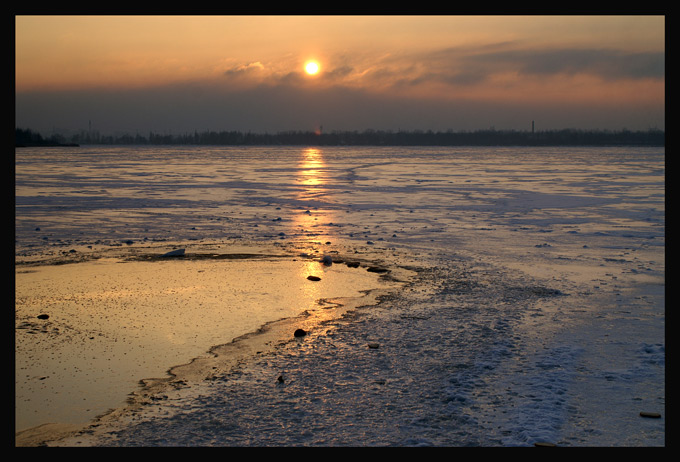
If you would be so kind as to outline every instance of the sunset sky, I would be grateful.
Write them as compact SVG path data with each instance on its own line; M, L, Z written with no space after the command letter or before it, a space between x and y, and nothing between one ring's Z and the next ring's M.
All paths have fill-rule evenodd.
M178 134L209 130L232 130L273 133L288 130L384 130L474 130L487 128L529 130L534 119L537 130L569 128L592 129L665 129L665 17L655 16L15 16L16 126L51 134L53 130L95 129L104 134L153 132ZM319 65L316 74L307 74L305 64L312 59Z

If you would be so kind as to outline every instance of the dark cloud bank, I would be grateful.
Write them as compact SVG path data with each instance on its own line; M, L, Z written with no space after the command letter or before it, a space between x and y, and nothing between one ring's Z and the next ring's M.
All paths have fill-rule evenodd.
M664 128L663 108L643 107L623 111L614 103L610 106L518 104L503 103L414 101L404 98L375 96L358 90L340 89L316 93L289 87L265 87L239 92L227 92L206 89L198 90L179 86L160 89L74 92L34 93L17 95L16 126L42 131L77 130L91 127L103 133L136 132L182 133L209 130L229 130L263 132L274 132L292 130L313 130L322 124L325 131L334 130L471 130L491 128L520 130L529 129L533 119L541 129L573 128L590 129L631 129Z
M620 102L612 101L606 104L521 102L508 103L438 100L417 100L403 95L395 85L392 91L378 94L342 85L341 79L351 74L352 68L346 64L336 69L328 69L325 79L337 79L337 84L318 89L304 87L298 74L292 73L251 88L235 90L232 79L241 72L226 72L223 82L204 83L196 82L141 89L113 89L16 93L16 126L48 133L91 128L105 134L150 132L176 134L210 130L232 130L245 132L272 133L291 130L313 130L322 124L324 131L367 130L412 130L457 131L487 129L529 130L534 120L538 129L618 129L645 130L651 128L665 129L664 108L655 103L624 107ZM636 79L664 79L665 58L663 53L627 53L611 50L578 50L570 49L543 51L485 49L473 51L440 50L426 74L409 76L411 86L431 79L461 85L483 82L490 75L511 69L526 75L542 75L587 73L607 80Z

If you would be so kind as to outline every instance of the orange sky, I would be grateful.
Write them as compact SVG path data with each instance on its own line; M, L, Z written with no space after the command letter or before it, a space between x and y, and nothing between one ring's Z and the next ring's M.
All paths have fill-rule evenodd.
M403 102L405 112L411 103L425 109L427 102L461 104L533 105L544 108L551 105L606 107L644 111L647 119L638 123L663 127L665 92L665 18L661 16L592 16L588 17L498 16L327 16L17 16L16 21L16 83L18 123L29 115L23 109L23 95L60 92L145 91L159 92L164 88L191 86L216 95L255 95L261 89L277 102L293 91L301 99L314 97L337 101L341 92L371 96L376 101ZM312 58L320 63L320 72L313 77L304 73L303 63ZM263 129L277 129L270 120L272 115L263 116ZM343 127L348 129L382 128L378 120L373 127ZM315 117L325 118L320 107Z

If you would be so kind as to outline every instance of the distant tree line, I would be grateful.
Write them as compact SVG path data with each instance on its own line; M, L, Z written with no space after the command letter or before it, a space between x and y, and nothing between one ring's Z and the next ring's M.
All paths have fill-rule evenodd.
M69 143L62 137L56 135L49 138L45 138L40 134L29 129L16 128L15 133L15 146L19 147L28 146L60 146L77 145L77 143Z
M665 146L665 131L656 129L645 131L632 131L628 130L614 131L598 131L567 129L534 132L490 129L486 130L455 132L451 130L443 132L423 131L398 131L366 130L361 132L355 131L336 131L329 133L321 133L309 131L293 131L279 132L275 134L232 131L208 131L174 135L150 133L147 137L140 135L101 135L97 132L87 131L68 137L55 135L47 139L29 129L16 128L16 146L55 146L92 144L105 145L224 145L233 146L258 145L356 146L360 145L381 146L625 146Z

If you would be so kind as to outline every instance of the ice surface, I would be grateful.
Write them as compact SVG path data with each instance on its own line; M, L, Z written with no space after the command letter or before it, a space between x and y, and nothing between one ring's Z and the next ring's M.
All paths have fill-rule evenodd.
M378 287L377 277L364 270L352 270L341 264L328 271L319 261L274 255L249 255L209 252L204 246L201 253L182 254L182 259L169 259L163 254L143 254L132 260L109 258L77 263L29 267L16 273L15 313L18 328L15 336L17 428L21 430L49 422L84 423L111 408L124 405L128 394L136 389L140 379L166 377L169 369L209 354L211 348L231 341L278 319L293 319L304 313L321 312L328 318L341 297L360 298L363 292ZM305 278L310 274L322 276L322 282L313 285ZM47 319L37 319L38 313L49 313Z
M122 420L103 424L53 445L282 445L364 445L518 446L545 442L568 446L656 446L665 444L665 180L664 149L646 148L174 148L84 147L77 149L23 149L16 152L16 253L18 261L78 260L114 248L127 252L159 243L265 244L289 253L322 257L331 251L394 268L407 268L418 273L402 290L383 297L377 305L325 323L322 328L205 380L166 392ZM641 419L640 411L660 412L662 419Z

